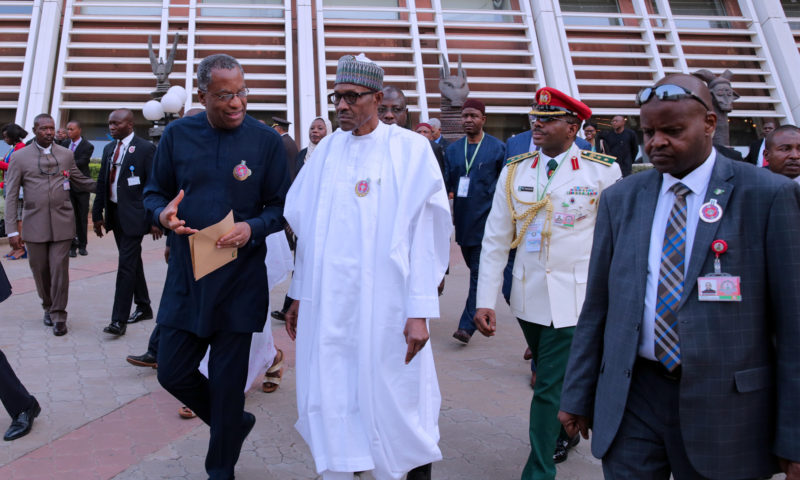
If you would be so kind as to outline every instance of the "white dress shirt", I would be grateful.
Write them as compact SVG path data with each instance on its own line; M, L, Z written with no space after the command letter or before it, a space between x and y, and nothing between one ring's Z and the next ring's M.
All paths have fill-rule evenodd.
M703 163L683 178L679 179L669 174L664 174L651 228L643 321L639 337L639 356L651 360L657 360L655 353L655 317L662 251L667 223L675 200L675 195L669 189L678 182L690 189L690 193L686 195L687 209L686 240L685 250L684 277L688 269L699 218L699 211L704 202L716 158L716 150L712 148L711 153ZM684 284L683 295L687 295L693 286Z
M116 163L117 165L116 174L110 188L110 200L115 203L118 203L117 194L117 183L120 176L122 162L128 150L130 144L135 134L132 132L122 140L122 145L119 156ZM117 147L116 142L111 154L111 162L114 158L114 153ZM108 168L112 168L110 164Z
M757 159L756 160L756 164L759 168L764 166L764 156L765 144L765 140L762 140Z

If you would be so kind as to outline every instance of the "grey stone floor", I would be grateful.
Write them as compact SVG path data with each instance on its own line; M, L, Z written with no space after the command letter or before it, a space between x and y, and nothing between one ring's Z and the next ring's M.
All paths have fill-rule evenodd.
M41 323L41 311L26 261L2 263L17 288L14 295L1 305L0 346L28 389L38 398L44 409L31 434L17 441L0 445L0 468L86 424L96 420L149 393L161 391L152 369L132 367L125 362L125 355L144 353L154 321L130 325L126 335L116 340L101 332L110 315L114 287L116 252L111 238L90 238L90 255L72 260L69 312L69 335L57 339ZM468 282L467 271L459 252L453 248L451 268L441 306L443 318L432 321L431 335L443 399L440 423L443 460L434 465L435 480L478 479L517 480L528 454L527 419L531 395L528 362L523 361L524 341L518 326L503 304L498 311L499 334L490 340L476 335L466 348L451 338L462 309ZM236 471L237 479L316 479L310 452L292 426L296 420L294 346L285 333L282 322L273 322L276 344L286 352L287 360L282 385L275 393L265 394L256 388L247 393L246 408L257 416L256 426L246 441ZM196 426L159 450L139 458L114 477L121 480L148 479L205 479L203 463L208 441L208 429L196 420ZM558 467L558 479L602 479L599 461L590 456L588 442L582 441L566 462ZM153 305L158 305L166 269L162 256L163 241L145 240L143 257ZM272 305L280 305L288 285L280 285L271 294ZM4 410L0 410L0 425L7 425L9 420ZM58 472L42 472L41 478L58 478ZM178 402L170 398L177 414Z

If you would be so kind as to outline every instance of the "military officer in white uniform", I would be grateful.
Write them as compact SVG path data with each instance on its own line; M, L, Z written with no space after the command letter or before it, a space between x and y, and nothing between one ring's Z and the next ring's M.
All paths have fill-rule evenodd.
M579 149L574 142L582 122L591 116L591 110L583 103L553 88L545 87L536 92L536 103L530 113L533 142L541 149L510 158L500 175L484 234L479 269L475 322L482 334L492 336L496 332L495 306L503 281L503 272L510 248L517 248L511 287L510 306L520 325L537 367L537 381L531 406L530 427L531 452L522 475L523 480L555 479L554 452L561 427L557 417L563 380L573 333L583 303L598 200L603 190L621 179L621 172L613 157ZM559 441L568 444L569 438L565 437Z

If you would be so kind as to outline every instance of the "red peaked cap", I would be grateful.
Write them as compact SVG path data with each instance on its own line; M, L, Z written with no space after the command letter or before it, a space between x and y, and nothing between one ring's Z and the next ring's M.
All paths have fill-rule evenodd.
M536 92L535 97L535 102L530 113L532 115L560 115L569 114L577 116L579 120L584 121L590 118L592 114L591 110L586 104L556 89L549 87L543 87Z

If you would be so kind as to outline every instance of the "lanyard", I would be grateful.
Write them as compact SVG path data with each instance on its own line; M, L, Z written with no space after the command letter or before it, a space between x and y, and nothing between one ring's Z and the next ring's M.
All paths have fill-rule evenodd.
M538 193L537 198L538 201L541 201L545 195L550 184L555 175L563 162L564 159L570 150L569 149L561 155L559 159L556 159L558 165L553 173L548 180L544 188L541 192ZM539 181L541 168L537 168L537 188L539 184L540 185ZM545 168L547 168L546 163L540 160L539 165L545 165Z
M465 158L466 176L469 176L469 172L472 166L477 155L485 135L482 131L482 135L473 154L471 159L467 162L467 156L468 138L465 138L465 145L464 152Z

